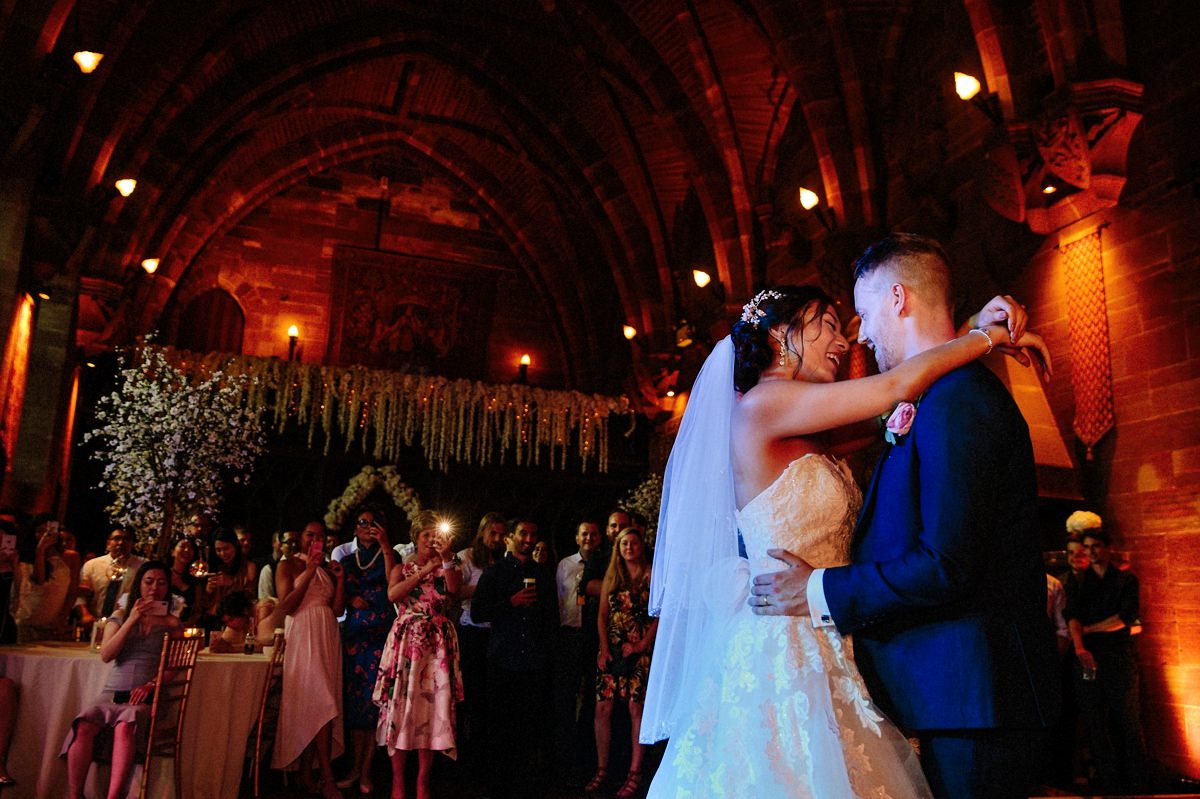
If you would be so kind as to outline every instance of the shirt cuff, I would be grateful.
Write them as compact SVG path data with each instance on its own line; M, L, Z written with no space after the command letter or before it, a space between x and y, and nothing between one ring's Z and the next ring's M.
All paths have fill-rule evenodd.
M814 627L825 627L834 625L823 589L823 580L824 568L820 568L813 571L807 583L806 594L812 623Z

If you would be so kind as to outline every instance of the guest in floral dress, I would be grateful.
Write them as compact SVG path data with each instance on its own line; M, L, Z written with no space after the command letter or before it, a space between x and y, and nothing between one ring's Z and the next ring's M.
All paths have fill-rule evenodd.
M373 700L373 693L386 640L396 618L395 608L388 598L388 576L395 564L396 557L389 540L386 514L379 508L367 504L354 517L355 547L339 559L345 573L347 614L342 630L343 660L343 709L346 728L351 735L352 763L349 774L337 784L343 789L357 781L361 793L370 793L372 762L376 747L374 739L380 710Z
M589 793L597 791L606 781L611 732L611 719L614 700L627 702L631 723L632 752L629 773L616 796L622 799L638 795L643 780L642 765L646 747L638 741L652 647L659 620L648 615L651 563L643 535L637 528L629 527L621 531L616 538L602 588L598 622L600 641L596 694L595 729L598 769L586 788Z
M417 786L419 799L429 798L433 753L437 750L455 758L455 703L463 699L456 628L445 612L463 580L448 537L438 536L436 515L424 510L413 523L411 537L416 546L412 559L391 569L387 598L402 605L401 612L391 630L383 654L372 699L381 708L377 731L377 743L387 746L393 765L392 799L405 796L404 771L408 750L417 750L419 767Z

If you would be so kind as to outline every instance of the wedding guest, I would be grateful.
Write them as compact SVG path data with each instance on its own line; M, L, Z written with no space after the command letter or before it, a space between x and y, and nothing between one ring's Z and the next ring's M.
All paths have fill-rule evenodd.
M16 780L8 773L7 764L7 758L12 738L13 729L15 725L17 704L17 692L16 685L13 680L7 677L0 677L0 792L5 788L16 784Z
M590 558L595 557L601 541L599 525L595 520L584 520L578 525L575 540L579 551L560 560L556 570L556 583L559 612L559 628L555 651L553 675L555 726L555 752L558 769L563 775L572 769L577 751L580 700L581 692L593 693L591 685L585 686L585 679L594 672L594 658L586 658L582 625L582 609L586 598L581 592L581 579L585 564Z
M1091 565L1080 580L1068 583L1066 616L1079 666L1076 676L1076 698L1090 736L1092 755L1098 772L1096 788L1102 791L1138 793L1144 790L1146 782L1146 754L1140 715L1139 668L1131 629L1139 621L1140 609L1139 581L1131 571L1119 569L1111 562L1111 535L1101 526L1086 528L1081 534Z
M20 570L20 564L18 550L20 535L14 516L0 518L0 533L11 546L0 546L0 645L17 643L17 628L12 613L16 608L14 598L16 594L14 590Z
M416 547L413 559L391 568L386 598L403 606L389 634L379 667L379 677L372 697L379 707L378 740L387 747L393 768L392 797L405 796L405 767L409 751L418 751L417 795L422 799L432 796L430 780L434 753L439 751L455 759L455 704L463 699L463 687L458 659L458 643L454 624L446 614L456 591L461 587L462 576L448 536L438 535L436 515L422 510L413 522L410 537Z
M199 618L203 610L200 580L191 575L191 568L196 559L195 546L191 539L184 537L176 542L172 551L170 593L172 597L175 614L185 623Z
M557 563L557 556L552 542L545 538L541 538L535 546L532 555L534 562L541 566L548 567L554 567Z
M597 757L597 771L584 790L589 793L599 790L607 778L613 704L618 700L627 703L631 724L632 752L628 776L616 795L620 799L627 799L639 793L643 779L642 766L646 747L638 741L652 649L658 623L648 612L651 567L643 532L630 526L618 534L604 580L597 625L600 639L597 667L595 726Z
M126 594L125 609L117 610L108 618L100 651L101 661L117 662L99 698L73 721L60 755L67 758L69 795L74 799L82 798L85 779L94 757L98 759L111 755L111 772L107 796L112 799L125 795L125 784L135 759L144 758L149 726L150 701L156 686L154 681L161 652L164 632L176 633L181 627L179 620L165 611L170 582L168 565L158 561L149 561L139 567Z
M526 519L516 519L508 539L508 553L485 570L478 583L471 605L473 620L492 623L488 648L488 731L490 792L497 797L521 797L538 793L540 748L547 736L550 662L558 615L553 572L532 562L532 551L538 537L536 523ZM522 735L513 735L513 719L521 720Z
M311 793L319 792L328 799L341 797L332 772L331 760L341 755L344 748L342 725L342 670L341 647L336 618L344 608L344 575L341 563L324 561L324 535L307 525L300 539L300 553L279 562L276 581L279 603L274 612L288 618L286 626L287 656L284 661L281 705L272 768L286 768L298 762L300 787ZM313 783L311 771L314 760L323 778L320 787Z
M376 747L375 735L380 711L372 699L385 642L396 618L396 611L388 596L388 578L398 558L390 545L387 516L381 507L366 504L355 514L353 532L356 546L348 551L339 546L332 559L341 562L345 575L346 616L342 628L343 670L343 708L345 723L351 739L351 766L349 774L337 784L339 788L347 788L357 782L361 793L370 793L372 789L371 770Z
M209 565L210 575L205 583L207 614L210 618L208 625L212 630L218 628L216 612L221 599L227 594L233 591L247 591L256 587L256 570L254 564L246 558L235 534L232 530L218 528L213 535L209 556Z
M79 593L87 603L87 613L84 620L90 623L95 618L104 618L110 615L115 607L118 595L129 588L128 583L143 563L143 559L131 554L133 540L129 532L120 526L111 531L106 541L107 553L83 563L80 574Z
M291 530L277 530L272 537L272 556L259 570L258 591L258 598L262 600L276 598L275 571L278 562L291 554L295 547L299 534Z
M460 647L461 666L465 699L460 709L458 742L460 750L479 778L483 776L482 748L487 745L481 734L486 724L486 690L487 654L491 623L477 621L472 614L473 597L480 578L484 571L504 555L507 526L503 514L489 511L481 519L471 545L456 553L461 562L462 585L458 593L461 609L457 630Z
M14 614L18 631L18 640L22 642L65 638L68 614L74 605L80 576L80 561L77 551L65 548L59 534L59 524L50 514L42 514L34 519L33 529L36 542L32 563L21 566L18 608Z
M220 637L209 647L212 653L224 653L243 652L247 635L251 628L253 609L253 602L246 591L233 591L223 597L217 611L223 628Z

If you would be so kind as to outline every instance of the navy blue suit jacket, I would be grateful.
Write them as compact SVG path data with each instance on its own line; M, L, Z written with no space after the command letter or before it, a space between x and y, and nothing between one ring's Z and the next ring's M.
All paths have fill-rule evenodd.
M1041 728L1054 722L1058 709L1056 649L1046 611L1046 583L1036 527L1036 477L1028 427L1004 385L985 367L976 363L956 370L935 383L921 400L910 433L885 449L868 489L852 546L851 565L826 570L822 584L834 622L843 634L853 634L856 660L878 705L900 726L914 730L951 730L997 728Z

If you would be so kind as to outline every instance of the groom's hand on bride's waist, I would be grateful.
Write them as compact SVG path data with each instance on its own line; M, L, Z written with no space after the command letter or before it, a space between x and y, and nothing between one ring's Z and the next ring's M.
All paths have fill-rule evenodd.
M769 549L767 555L782 561L788 566L780 571L757 575L753 579L748 603L755 614L764 615L807 616L809 612L807 585L814 568L800 557L783 549Z

